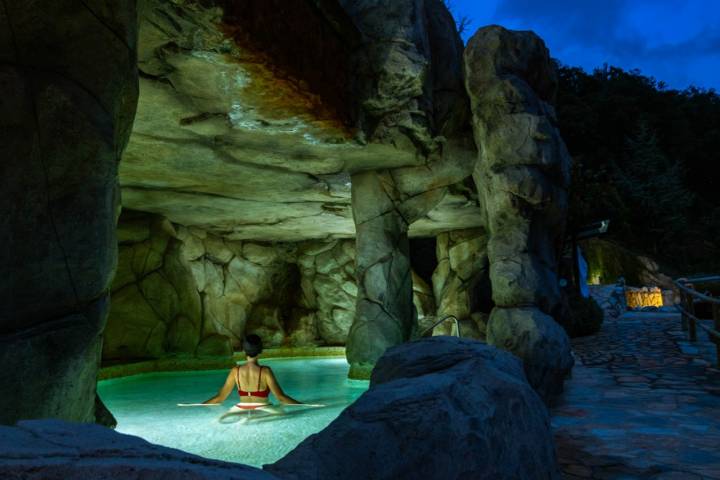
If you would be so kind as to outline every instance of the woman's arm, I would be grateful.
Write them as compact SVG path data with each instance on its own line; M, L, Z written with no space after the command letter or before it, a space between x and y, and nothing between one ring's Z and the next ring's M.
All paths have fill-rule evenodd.
M235 380L237 373L237 367L233 367L229 373L224 384L215 396L202 403L207 404L218 404L223 402L229 395L233 389L235 384Z
M276 379L272 370L268 367L266 367L266 382L268 386L273 394L281 403L286 404L299 404L302 403L285 394Z

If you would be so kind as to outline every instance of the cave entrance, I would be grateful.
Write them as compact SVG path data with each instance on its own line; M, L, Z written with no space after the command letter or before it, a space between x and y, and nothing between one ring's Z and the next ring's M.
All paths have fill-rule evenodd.
M489 274L489 268L485 268L473 279L472 284L469 289L469 309L471 313L481 313L486 315L490 314L495 305L494 301L492 299L492 287Z
M436 250L437 241L435 237L420 237L409 239L410 253L410 262L412 270L429 286L432 287L432 275L438 265Z

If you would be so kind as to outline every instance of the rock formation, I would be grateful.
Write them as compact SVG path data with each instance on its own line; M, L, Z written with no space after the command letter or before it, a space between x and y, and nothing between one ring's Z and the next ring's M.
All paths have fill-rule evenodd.
M307 239L353 238L355 234L351 208L351 175L359 171L419 166L425 171L426 155L418 153L413 142L402 135L391 141L380 127L374 128L374 121L357 119L372 102L364 92L377 83L375 74L363 77L353 63L367 68L369 44L358 45L360 34L348 5L307 0L293 2L249 0L237 5L226 0L196 1L143 0L139 2L139 43L140 95L133 133L120 168L124 207L161 214L174 223L202 229L228 239L295 242ZM455 117L466 111L455 107L457 95L465 96L460 73L462 44L454 33L451 17L447 16L432 21L453 33L453 44L433 44L435 49L454 49L454 57L437 52L443 62L456 62L452 69L443 64L438 76L438 102L431 102L431 94L413 87L407 95L399 91L402 82L390 83L403 66L390 63L384 66L387 89L378 94L390 104L370 111L394 112L416 95L422 96L427 115L437 116L444 131L464 124ZM460 226L475 226L481 222L480 209L459 190L440 198L440 203L426 216L410 227L411 235L426 235ZM474 146L455 140L445 149L454 153L444 157L462 167L436 175L430 188L455 183L471 175ZM402 107L405 118L416 118L415 104ZM424 69L429 73L431 61L429 49L422 60ZM378 14L375 20L392 29L390 20ZM423 24L416 24L417 35L427 36ZM372 57L378 68L383 56ZM304 18L300 26L291 18Z
M467 99L463 88L461 67L462 47L451 17L443 5L433 1L402 0L391 4L376 0L343 0L342 4L360 33L360 46L352 58L351 67L357 76L357 94L361 102L359 124L369 142L382 145L393 145L400 149L413 150L424 159L426 166L393 170L379 169L354 174L352 178L352 209L356 227L358 298L355 320L348 339L348 360L351 365L350 377L367 378L374 363L388 347L408 340L418 330L413 308L408 239L410 225L429 214L444 198L448 186L459 182L468 176L473 162L465 154L470 145L467 126Z
M272 475L252 467L207 459L174 449L152 444L138 437L122 434L97 425L83 425L54 420L21 421L16 427L0 426L0 477L8 479L45 480L51 479L74 480L126 479L131 480L158 479L189 480L278 480Z
M244 240L297 242L301 240L357 237L353 220L365 202L371 211L376 197L351 198L351 186L361 178L390 177L396 200L409 213L398 225L407 243L407 235L429 235L456 228L479 226L483 216L475 198L465 190L452 187L470 176L475 155L468 122L469 110L462 80L462 44L447 9L437 0L392 2L363 1L322 2L244 2L243 11L225 1L208 2L145 0L139 4L139 62L141 86L137 120L120 170L124 206L135 210L162 214L174 224L197 228L230 241ZM376 320L389 341L372 347L361 339L369 313L358 313L357 343L351 334L351 352L358 352L358 361L372 363L386 346L408 339L414 330L409 279L398 284L398 295L389 296L397 313ZM364 234L358 236L359 266L374 262L364 258ZM305 27L286 22L294 15L302 15ZM382 285L395 285L395 280L383 276ZM360 311L370 304L359 300ZM397 274L409 277L409 269Z
M440 0L295 0L244 0L139 0L136 27L133 3L122 2L112 9L95 2L45 4L39 1L0 9L0 52L6 60L0 80L10 94L2 105L0 138L14 160L6 166L2 194L11 207L2 213L5 246L2 264L15 274L3 285L0 318L4 385L18 385L20 371L30 368L48 376L6 405L0 420L9 422L27 415L92 420L94 383L109 291L113 301L102 350L106 359L115 361L173 355L231 355L247 331L259 332L270 346L346 345L352 376L366 377L385 349L413 338L439 317L457 316L464 333L512 351L523 358L532 385L545 397L557 392L572 362L567 339L553 322L561 302L555 271L566 211L569 158L557 130L551 104L556 81L547 50L535 35L492 27L479 31L465 50L447 8ZM438 266L428 285L411 271L409 237L437 237ZM116 263L114 221L118 211L118 174L124 211L118 232L120 256L115 280L110 282ZM135 120L136 81L135 58L141 79Z
M310 436L284 458L264 468L271 473L287 480L310 478L335 479L460 478L487 479L560 479L547 410L542 401L527 382L520 360L507 353L473 340L450 337L433 337L390 348L378 362L372 375L370 389L320 433Z
M186 479L290 480L311 478L330 479L472 478L477 479L558 479L559 474L548 413L542 401L528 383L520 361L509 353L473 340L450 337L433 337L390 348L380 359L372 375L370 389L325 429L311 436L281 460L260 470L244 465L215 461L147 442L137 437L121 434L97 425L82 425L53 420L22 421L15 427L0 426L0 475L4 478L45 479L163 478Z
M321 242L306 241L299 247L297 261L300 268L300 279L302 290L300 305L306 315L304 321L314 325L312 332L317 332L311 341L301 320L290 334L290 343L302 346L304 337L306 342L321 345L344 345L354 317L357 292L357 286L355 280L355 246L353 240L340 240L338 241Z
M355 314L358 292L355 276L355 246L353 240L308 241L295 243L264 243L226 239L197 228L173 224L162 216L124 210L118 223L119 254L117 273L111 288L112 299L103 348L103 359L117 361L178 355L227 356L240 349L245 333L260 333L268 347L345 345ZM411 302L417 305L420 320L434 316L434 300L428 286L415 274Z
M558 262L557 257L563 240L570 172L570 158L557 129L553 101L558 81L548 51L541 39L531 32L516 32L493 26L481 29L470 39L465 53L466 87L471 100L474 135L480 153L473 176L487 211L488 251L494 308L490 316L487 339L489 343L514 352L524 360L531 383L545 396L561 391L563 378L573 365L568 337L551 316L561 303L556 271Z
M114 226L119 205L117 165L130 134L138 93L136 61L137 29L134 1L107 2L88 0L82 2L37 0L29 2L3 2L0 6L0 83L4 97L0 104L0 143L3 155L0 183L0 239L3 245L0 263L5 279L0 284L0 380L4 393L0 397L0 423L12 423L21 418L56 417L88 422L95 419L95 385L108 300L108 289L115 269L117 246Z
M387 347L407 341L417 328L417 313L414 309L411 270L409 255L408 227L410 222L403 214L402 203L395 181L389 172L364 172L353 176L353 211L356 227L357 262L356 263L358 294L355 318L348 337L347 357L351 369L349 375L353 378L368 378L376 360L381 356Z
M362 1L325 2L321 9L312 2L246 2L243 12L225 1L209 2L146 0L139 3L139 62L141 85L137 119L121 169L124 206L135 210L160 214L176 225L198 229L228 241L297 242L301 240L357 237L352 213L375 208L376 197L351 198L351 187L363 178L389 178L397 206L403 210L398 227L407 244L407 235L430 235L455 228L479 226L483 217L474 194L456 186L471 175L475 155L468 122L469 110L462 78L462 44L447 9L437 1L378 2ZM398 294L387 296L398 313L377 319L378 328L388 334L389 341L374 346L351 334L350 349L371 365L385 347L408 339L415 329L409 268L395 271L401 277ZM364 257L363 241L373 245L377 239L358 235L358 267L375 261ZM292 26L282 18L302 13L309 26ZM384 275L375 290L398 282ZM334 313L341 323L347 316L342 308ZM374 296L360 283L361 296ZM335 335L334 343L345 343L345 335ZM362 319L353 332L366 330ZM297 52L298 38L307 46ZM307 69L308 57L317 68ZM130 287L124 294L140 295ZM357 301L360 311L369 303ZM360 320L373 312L354 315ZM407 249L395 258L407 257Z
M537 37L496 28L481 30L467 50L463 77L463 48L446 8L438 1L410 0L388 4L374 0L349 0L305 10L305 3L247 2L252 15L244 15L228 2L143 0L140 5L139 67L142 76L138 115L120 173L125 207L162 216L173 231L155 247L163 250L163 260L150 252L150 262L113 287L115 303L108 330L106 358L153 357L169 354L229 354L245 331L258 331L270 345L347 345L352 377L366 377L383 351L418 334L418 295L414 296L408 245L410 235L438 236L438 267L431 286L434 305L422 315L428 322L451 314L459 319L464 335L483 338L503 347L515 340L500 337L514 328L488 328L503 308L536 307L537 330L551 331L560 295L555 277L556 252L563 235L569 160L555 125L551 104L556 81L546 48ZM314 268L317 260L301 253L328 247L337 266ZM292 15L293 8L306 15L313 28L287 26L277 15ZM291 39L304 37L317 71L309 71ZM122 244L119 278L128 272L125 252L152 249L146 238L141 245ZM570 366L567 343L556 373L541 377L560 379ZM246 255L254 249L268 257L255 261ZM436 330L450 334L452 323L447 322ZM355 238L356 248L341 246ZM507 321L526 316L520 310ZM526 359L535 366L546 359Z
M438 320L451 315L460 322L462 336L485 339L487 320L492 307L491 291L488 278L487 235L484 229L468 229L442 233L437 236L437 255L438 264L433 276L434 293L438 306L436 314ZM436 329L436 334L442 332L448 334L453 332L453 323L447 321Z

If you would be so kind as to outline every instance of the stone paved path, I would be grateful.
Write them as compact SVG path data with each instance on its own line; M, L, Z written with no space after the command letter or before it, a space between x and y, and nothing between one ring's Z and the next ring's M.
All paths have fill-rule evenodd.
M711 358L691 354L677 314L645 313L629 313L614 321L606 321L600 334L575 340L576 365L571 379L566 383L567 391L558 405L551 410L558 454L565 478L620 479L720 479L720 369L715 368Z

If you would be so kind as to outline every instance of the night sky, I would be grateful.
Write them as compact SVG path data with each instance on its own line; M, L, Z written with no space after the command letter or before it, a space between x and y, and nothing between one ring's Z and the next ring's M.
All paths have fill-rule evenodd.
M566 65L582 67L589 72L605 63L627 69L638 68L644 74L666 82L670 88L683 89L690 85L720 90L720 0L464 0L449 0L455 17L466 16L472 20L469 30L463 34L465 42L481 26L495 24L518 30L533 30L545 40L553 56Z

